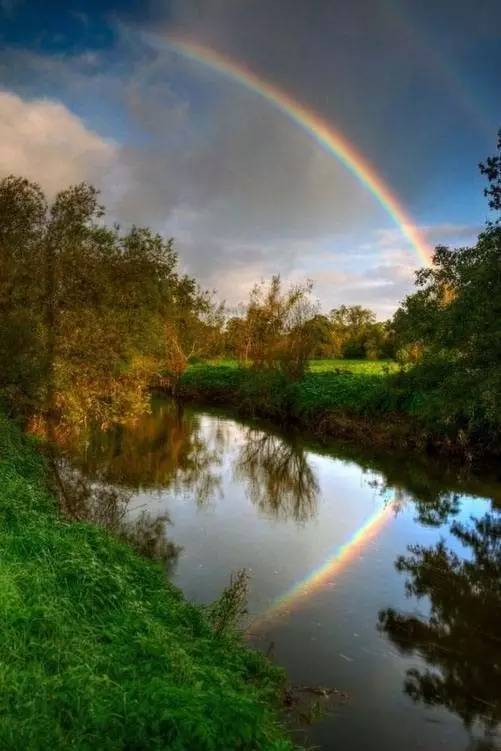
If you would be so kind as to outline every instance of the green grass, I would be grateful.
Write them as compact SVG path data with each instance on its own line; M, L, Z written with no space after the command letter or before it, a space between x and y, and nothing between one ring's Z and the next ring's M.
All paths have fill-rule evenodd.
M343 410L358 414L373 414L377 412L398 409L398 394L390 387L390 373L398 369L394 363L383 361L329 360L311 361L309 371L297 382L289 382L277 371L258 371L247 368L239 368L236 361L225 360L193 365L183 374L180 384L180 394L190 398L235 406L248 413L271 417L286 417L311 419L331 411Z
M187 603L178 590L167 582L160 566L144 559L103 530L87 523L70 523L57 515L54 499L46 489L46 468L39 452L5 417L0 416L0 613L2 642L0 650L0 749L7 750L106 749L196 751L234 749L266 749L281 751L292 748L278 721L274 705L283 675L261 655L244 647L236 635L216 636L202 610Z
M345 371L355 374L384 375L398 370L398 364L390 360L355 360L333 359L310 360L309 367L309 371L313 373L324 372L335 372L336 370Z
M336 359L319 359L309 361L309 372L315 373L324 372L334 372L338 371L349 372L354 374L385 375L390 372L396 372L399 367L397 363L391 360L358 360ZM235 368L239 367L238 361L233 359L214 359L206 362L191 366L191 367L198 368L208 365L215 367L228 367Z

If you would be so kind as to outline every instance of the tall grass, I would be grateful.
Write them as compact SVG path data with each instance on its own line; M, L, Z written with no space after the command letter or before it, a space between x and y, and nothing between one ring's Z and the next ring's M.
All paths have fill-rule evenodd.
M0 748L6 750L107 749L158 749L214 751L225 749L266 749L281 751L293 748L286 739L274 709L283 675L262 656L244 647L234 633L216 632L202 610L187 603L178 590L167 582L160 565L144 559L102 529L83 522L72 523L58 516L54 500L46 489L45 465L35 446L0 415L0 611L2 642L0 649Z

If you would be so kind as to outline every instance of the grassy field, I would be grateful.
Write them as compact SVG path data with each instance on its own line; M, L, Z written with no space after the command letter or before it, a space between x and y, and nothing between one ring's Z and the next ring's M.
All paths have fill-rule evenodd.
M283 674L259 654L244 647L236 634L216 635L203 611L187 603L179 592L168 583L160 566L144 559L103 530L87 523L69 523L57 515L55 501L46 489L46 468L37 449L0 415L0 614L2 641L0 652L0 749L35 751L71 749L127 750L220 751L224 749L265 749L283 751L292 748L279 724L275 707Z
M332 372L341 371L356 374L379 375L385 375L391 372L397 372L399 365L392 360L356 360L334 359L326 359L324 360L312 360L309 364L309 371L313 373Z
M390 360L358 360L336 359L320 359L316 360L310 360L308 368L309 372L314 373L334 372L338 371L347 372L355 374L380 375L385 375L391 372L396 372L399 368L398 364ZM240 365L237 360L225 359L214 359L207 362L208 365L215 367L231 367L236 368Z

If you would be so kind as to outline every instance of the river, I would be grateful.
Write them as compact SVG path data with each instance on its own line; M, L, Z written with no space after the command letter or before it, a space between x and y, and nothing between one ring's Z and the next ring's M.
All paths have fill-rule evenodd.
M286 670L299 702L290 720L296 742L322 749L434 751L441 749L486 751L501 748L501 484L490 472L472 478L464 469L413 456L361 454L340 446L314 444L298 434L203 409L179 406L167 399L154 398L151 413L130 424L92 433L74 443L69 453L74 485L80 474L94 491L104 491L105 500L79 486L76 516L92 515L105 524L108 517L140 527L150 549L167 545L168 575L190 600L201 604L214 600L228 583L231 573L244 567L249 573L248 611L243 622L250 645L263 650ZM324 697L318 687L337 689Z

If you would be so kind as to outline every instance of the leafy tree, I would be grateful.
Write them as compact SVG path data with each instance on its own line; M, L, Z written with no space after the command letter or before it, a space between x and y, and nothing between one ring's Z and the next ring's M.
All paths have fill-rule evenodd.
M330 358L332 355L332 327L331 322L328 316L318 313L312 318L310 325L315 342L311 357L318 358Z
M352 359L376 359L384 357L391 357L393 353L391 334L391 330L388 324L377 322L374 312L359 305L348 306L343 305L330 311L332 350L331 356Z
M211 294L201 288L191 277L184 276L179 279L165 314L165 339L166 351L164 377L175 385L190 361L195 358L215 356L221 351L223 339L224 305L216 305Z
M95 189L85 184L74 186L58 194L49 208L38 185L10 176L0 182L0 322L3 334L0 345L0 390L16 408L80 424L92 419L103 425L144 409L147 389L168 366L177 350L182 351L183 363L201 340L207 343L217 323L211 300L190 277L179 275L172 242L145 228L134 228L123 234L118 227L105 227L101 220L104 214Z
M144 388L153 377L163 352L160 329L165 302L177 280L175 272L176 257L171 243L145 229L133 228L123 236L117 227L110 229L102 226L97 221L103 214L94 189L86 185L80 185L59 194L50 210L46 226L45 244L47 256L47 336L48 340L47 409L74 422L84 422L89 416L103 423L118 419L144 407Z
M416 276L417 291L407 297L395 315L393 324L399 347L419 354L415 367L399 378L404 386L416 396L415 403L421 415L430 422L463 437L478 436L486 443L498 441L501 419L501 226L496 218L487 224L474 247L454 250L441 246L436 248L432 267L419 270ZM490 206L499 211L499 157L491 157L483 170L490 180L487 195L491 196Z
M501 129L499 129L498 134L497 147L498 153L487 158L485 163L480 163L479 167L482 174L486 175L488 182L488 186L484 191L485 196L489 198L489 207L494 211L501 212ZM500 223L500 216L494 221Z
M241 316L237 315L230 317L226 322L224 336L224 348L226 354L243 362L247 362L249 358L250 342L249 336L250 332L247 323L244 312Z
M0 182L0 322L2 335L0 339L0 388L9 401L21 404L27 409L40 400L44 374L43 308L44 286L43 268L44 264L42 240L47 207L44 197L39 187L25 180L11 176Z
M309 359L317 341L319 331L316 305L312 303L310 295L312 287L310 283L294 286L283 292L280 276L273 276L268 286L263 283L254 287L251 293L243 324L240 329L243 336L243 346L241 352L245 360L250 360L256 369L276 369L291 378L300 378L304 373Z

